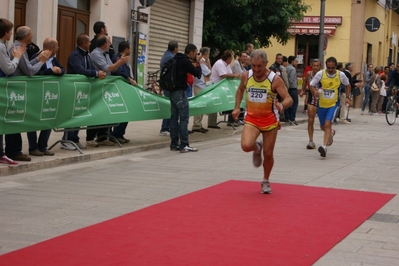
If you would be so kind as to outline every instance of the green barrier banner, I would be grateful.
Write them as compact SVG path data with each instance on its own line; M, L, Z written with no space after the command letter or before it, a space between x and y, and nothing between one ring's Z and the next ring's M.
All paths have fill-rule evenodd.
M134 87L124 81L121 77L111 76L102 80L92 79L79 75L65 75L61 77L46 76L0 78L0 134L7 134L57 128L74 128L82 126L113 124L122 122L170 118L170 103L168 98L150 93L138 87ZM235 104L235 94L239 83L238 79L226 79L208 87L198 95L189 100L190 115L209 114L233 109Z

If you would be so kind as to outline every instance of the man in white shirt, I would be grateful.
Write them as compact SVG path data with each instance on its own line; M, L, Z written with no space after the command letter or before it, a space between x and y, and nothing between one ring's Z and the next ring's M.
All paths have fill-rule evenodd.
M210 49L207 47L202 47L200 50L201 55L202 53L202 58L200 62L200 64L202 71L202 75L200 79L199 79L195 77L194 80L194 95L198 94L209 85L209 80L211 73L211 67L210 63L209 56ZM197 132L205 133L208 132L208 129L203 128L202 123L203 115L197 115L199 116L194 116L194 122L193 124L192 131Z
M229 50L225 50L227 51L224 51L221 57L218 61L216 61L212 68L211 77L211 84L216 83L220 81L225 78L238 78L242 75L240 74L233 74L231 69L229 66L233 59L233 55L231 51ZM208 128L220 129L220 128L217 124L217 114L210 114L208 118Z

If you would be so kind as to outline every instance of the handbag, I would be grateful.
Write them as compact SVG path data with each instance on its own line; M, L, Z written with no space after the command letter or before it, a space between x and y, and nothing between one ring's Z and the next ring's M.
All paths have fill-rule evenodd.
M355 86L352 90L351 94L354 96L358 96L362 93L361 92L359 88Z
M374 81L371 86L372 91L375 91L376 92L380 90L376 84L375 82L377 78L377 76L376 76Z

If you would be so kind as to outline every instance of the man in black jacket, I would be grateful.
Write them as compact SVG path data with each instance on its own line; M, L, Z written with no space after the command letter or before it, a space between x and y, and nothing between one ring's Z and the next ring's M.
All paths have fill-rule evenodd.
M188 139L189 106L186 92L187 86L187 74L189 73L198 78L202 77L202 71L199 63L202 57L198 52L197 47L193 44L188 44L185 48L185 54L177 53L174 57L176 60L176 80L175 89L169 93L169 97L171 105L170 137L171 141L170 150L180 150L181 153L198 151L198 149L189 146Z

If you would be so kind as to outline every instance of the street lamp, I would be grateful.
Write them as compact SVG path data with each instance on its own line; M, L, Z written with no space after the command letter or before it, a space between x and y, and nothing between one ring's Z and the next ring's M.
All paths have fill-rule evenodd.
M321 0L320 15L320 19L319 38L319 43L318 52L318 56L322 63L323 61L324 63L324 49L323 51L324 45L324 27L325 9L325 1L327 0Z

